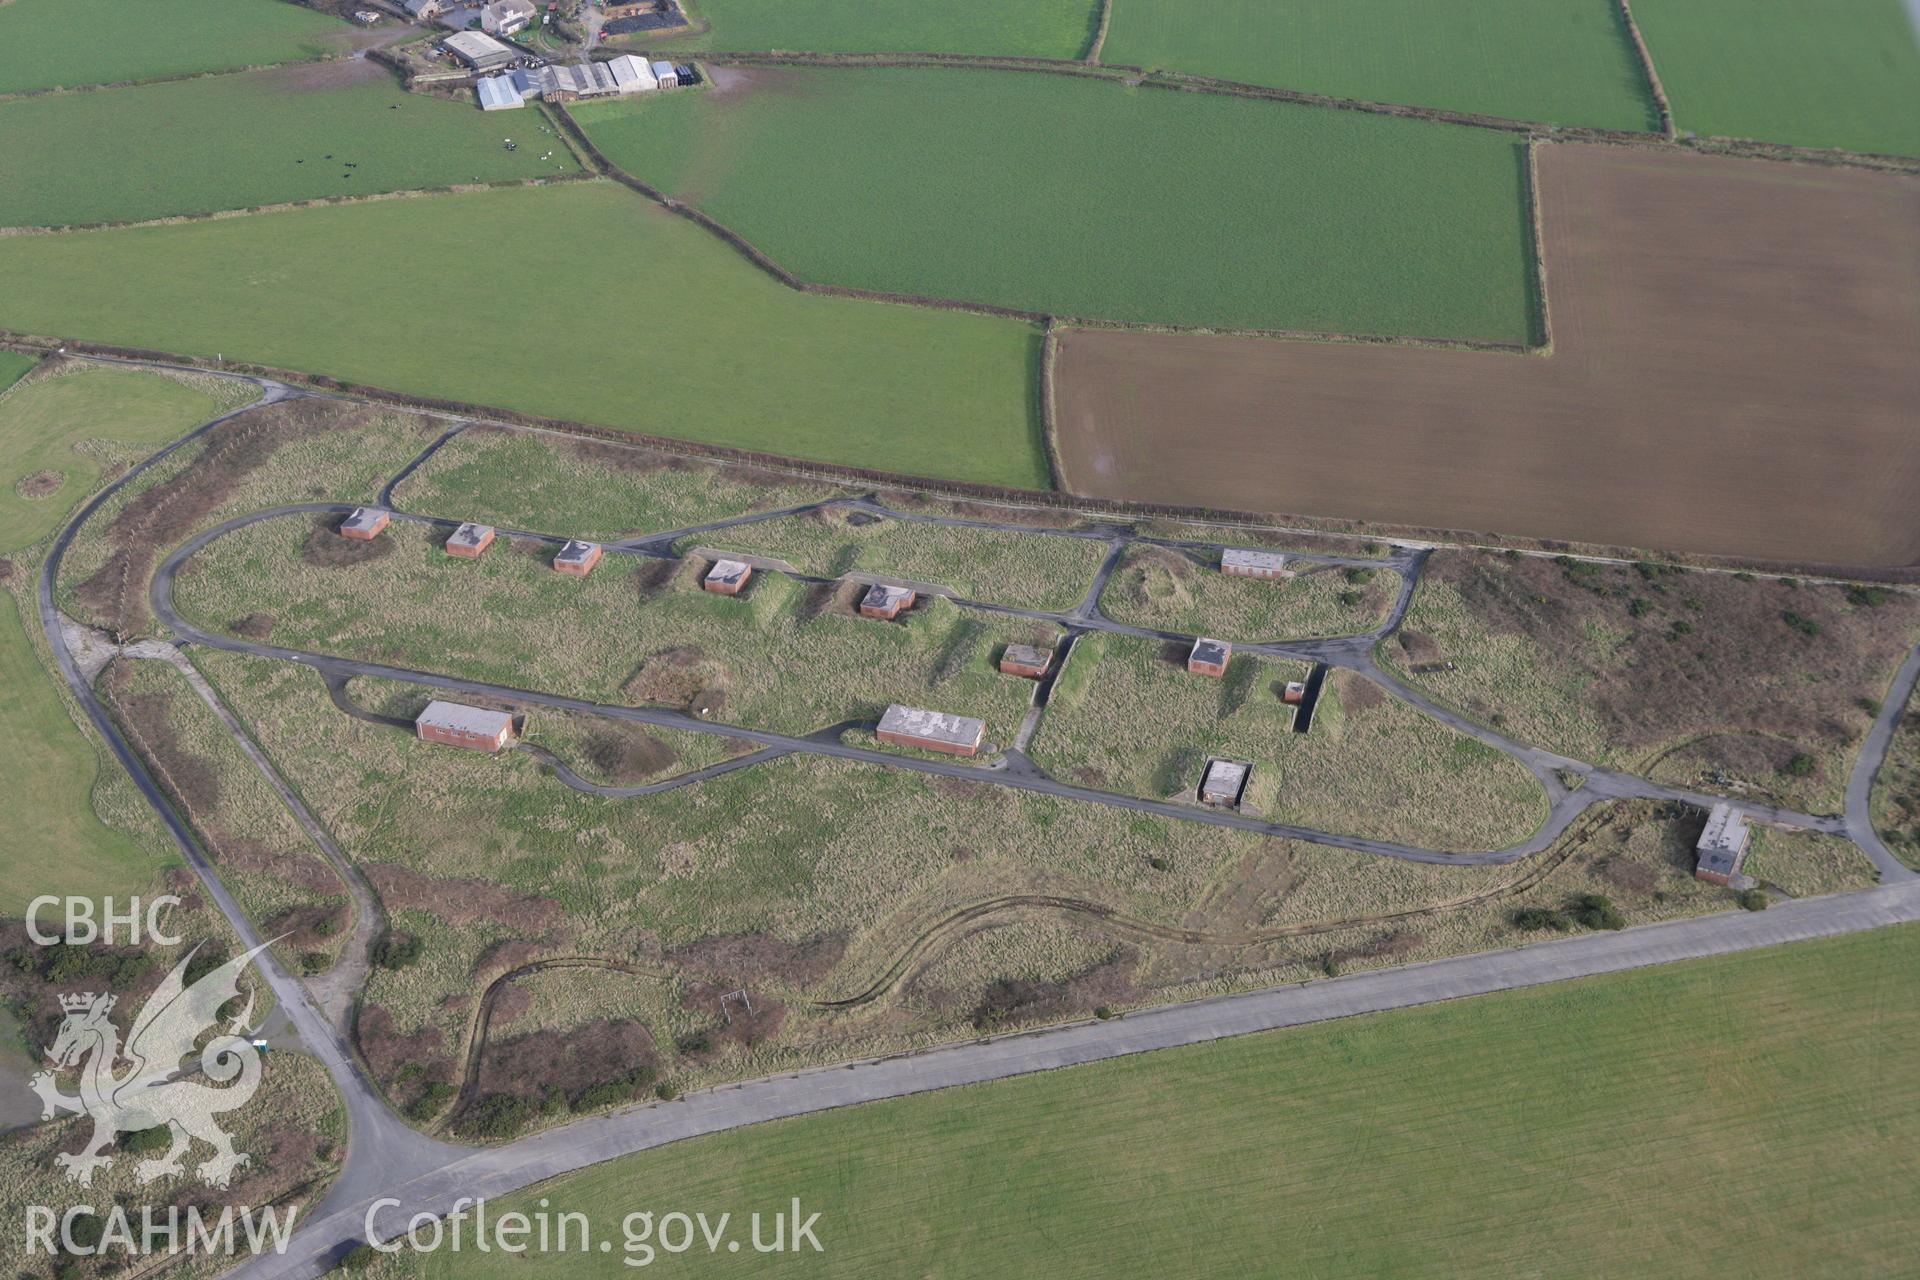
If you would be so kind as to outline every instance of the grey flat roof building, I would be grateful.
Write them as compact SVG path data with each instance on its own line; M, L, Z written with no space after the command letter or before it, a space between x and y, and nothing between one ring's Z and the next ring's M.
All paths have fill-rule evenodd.
M598 549L597 544L578 540L569 540L556 557L557 562L568 564L586 563Z
M980 719L892 703L879 721L878 734L884 739L959 753L970 753L978 747L984 735L985 725Z
M462 62L477 70L489 70L510 64L520 56L515 50L481 32L461 31L447 37L442 45Z
M1240 802L1251 768L1250 764L1214 758L1208 762L1199 791L1200 800L1210 804L1234 806Z
M524 106L524 97L510 76L503 75L480 79L476 86L479 104L482 110L491 111L507 109L518 109Z
M1224 572L1245 576L1269 576L1284 573L1288 557L1278 552L1237 549L1226 549L1222 552L1221 567Z
M359 532L369 531L376 532L387 523L388 514L384 509L361 507L354 510L342 523L341 530Z
M1190 662L1217 665L1224 665L1231 653L1231 646L1223 641L1209 638L1197 638L1193 646L1190 656Z
M1707 823L1696 845L1697 859L1696 873L1731 878L1738 870L1750 838L1750 829L1743 815L1729 804L1720 803L1712 806Z

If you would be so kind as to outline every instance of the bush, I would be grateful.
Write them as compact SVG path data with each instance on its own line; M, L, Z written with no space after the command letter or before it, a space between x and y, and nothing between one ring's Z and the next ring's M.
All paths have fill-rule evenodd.
M1784 612L1782 616L1784 623L1810 637L1819 636L1821 629L1818 622L1794 611L1789 610Z
M1811 776L1815 771L1816 763L1813 757L1805 752L1795 752L1784 765L1784 772L1790 776L1802 778Z
M1764 890L1755 888L1741 891L1737 896L1737 902L1744 909L1750 911L1764 911L1770 904L1770 899Z
M582 1111L598 1109L630 1101L644 1095L655 1082L657 1074L652 1066L640 1065L619 1078L589 1086L577 1092L571 1100L572 1109Z
M1624 917L1608 898L1602 895L1589 893L1580 895L1572 902L1569 913L1574 921L1589 929L1619 930L1625 926Z
M1514 911L1511 918L1514 925L1523 930L1533 932L1550 930L1563 933L1570 931L1571 923L1565 913L1556 909L1540 907L1528 907Z
M426 1085L421 1094L404 1108L405 1114L416 1121L423 1121L436 1115L457 1092L451 1084L443 1081L435 1081Z
M1114 1011L1108 1006L1102 1005L1096 1007L1093 1011L1093 1015L1096 1019L1104 1021L1114 1017Z
M1887 588L1875 586L1849 585L1845 589L1845 596L1850 604L1863 607L1876 607L1892 599L1895 594Z
M309 975L319 974L328 969L332 962L332 957L327 952L315 950L302 953L300 957L300 964L303 973Z
M536 1105L523 1098L507 1094L489 1094L467 1109L459 1120L458 1127L464 1133L483 1138L506 1138L518 1134L536 1114Z
M145 1157L165 1152L171 1144L171 1130L165 1124L124 1133L117 1140L118 1149L126 1154Z
M404 969L417 962L423 950L423 940L417 936L389 931L384 933L372 948L372 960L380 967L392 970Z
M679 1088L670 1081L663 1081L655 1086L655 1095L662 1101L674 1101L679 1095Z
M1357 585L1364 585L1371 582L1378 571L1369 567L1350 567L1345 572L1345 576L1348 581Z
M350 1271L365 1271L380 1256L370 1243L363 1241L346 1252L339 1260L339 1268Z

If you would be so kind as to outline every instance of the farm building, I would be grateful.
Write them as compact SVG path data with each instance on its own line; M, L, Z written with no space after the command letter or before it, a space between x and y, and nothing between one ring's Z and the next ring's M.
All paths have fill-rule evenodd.
M465 558L477 558L485 552L495 538L495 530L491 527L470 522L460 525L449 538L445 547L447 554Z
M514 734L513 717L507 713L434 699L418 716L415 725L417 736L423 740L496 753L510 742Z
M1213 806L1237 808L1240 804L1250 775L1251 764L1221 759L1209 759L1197 794L1201 802Z
M1738 875L1750 838L1750 830L1743 816L1728 803L1719 803L1712 807L1705 827L1696 844L1696 877L1701 880L1724 886L1730 885Z
M676 66L669 61L661 60L652 63L651 70L659 88L664 89L676 88L679 84L679 78Z
M479 105L483 111L518 109L524 106L525 100L512 76L498 75L477 80L476 87Z
M744 562L722 558L714 563L704 579L703 586L708 591L726 595L738 595L748 582L753 572L752 567Z
M1302 681L1290 681L1285 684L1282 695L1282 702L1291 705L1300 705L1305 701L1306 683Z
M486 34L469 31L462 31L446 38L442 46L462 63L477 72L489 72L509 66L520 57L517 51Z
M884 742L962 756L973 756L977 751L984 735L984 721L974 718L893 704L889 706L879 722L877 737Z
M1001 673L1038 679L1045 674L1053 656L1050 651L1039 647L1021 644L1009 644L1003 652L999 664Z
M1235 549L1224 549L1221 556L1220 571L1228 576L1245 577L1271 580L1292 576L1286 568L1287 558L1283 553Z
M1231 646L1227 642L1206 638L1197 638L1190 653L1187 665L1188 672L1217 677L1224 676L1231 653Z
M570 539L556 556L552 566L556 571L577 576L586 576L598 562L603 554L603 548L600 544Z
M894 620L902 610L912 607L917 597L914 591L905 587L881 583L871 584L859 603L859 614L865 617L886 620Z
M382 16L379 11L366 9L355 10L353 16L356 21L364 25L370 26L378 24Z
M403 7L409 18L421 22L430 22L444 12L447 6L443 0L405 0Z
M529 0L495 0L481 8L481 25L484 32L497 36L509 36L525 29L532 23L537 13L535 5Z
M647 61L632 55L622 55L609 61L606 65L613 74L618 87L616 91L622 94L651 91L659 87L658 81Z
M358 540L372 540L390 524L390 513L382 509L361 507L354 510L340 525L339 531L342 536Z

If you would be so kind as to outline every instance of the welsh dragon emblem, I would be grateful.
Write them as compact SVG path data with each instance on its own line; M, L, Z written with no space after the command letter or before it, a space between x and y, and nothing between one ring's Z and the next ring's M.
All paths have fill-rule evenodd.
M254 1008L251 994L242 1013L198 1050L200 1075L211 1084L182 1076L182 1065L204 1032L216 1026L220 1009L239 995L238 977L265 944L228 961L188 986L184 976L198 946L181 959L139 1011L124 1046L110 1015L117 1000L112 994L72 994L59 997L65 1016L48 1056L55 1069L81 1068L78 1097L61 1094L52 1069L41 1070L29 1083L43 1101L43 1120L62 1112L90 1115L95 1125L90 1139L80 1153L61 1153L55 1158L72 1181L89 1186L95 1169L110 1164L113 1157L102 1153L120 1133L167 1126L171 1140L167 1152L136 1167L140 1183L183 1172L181 1157L195 1138L214 1148L216 1154L197 1165L199 1179L215 1187L226 1187L234 1171L249 1162L215 1118L242 1106L255 1094L261 1075L260 1055L244 1033Z

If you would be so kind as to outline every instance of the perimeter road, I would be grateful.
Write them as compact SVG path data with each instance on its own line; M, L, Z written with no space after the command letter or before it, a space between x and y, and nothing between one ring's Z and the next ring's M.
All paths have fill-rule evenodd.
M320 1276L343 1252L360 1243L375 1199L390 1198L373 1223L382 1239L402 1234L414 1213L445 1216L465 1197L497 1197L567 1172L678 1141L778 1119L1297 1025L1920 921L1920 882L1786 904L1761 913L1737 911L1251 992L893 1057L764 1078L589 1120L471 1155L352 1204L329 1202L321 1216L303 1225L286 1254L252 1258L229 1274L250 1279Z

